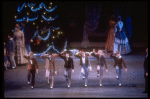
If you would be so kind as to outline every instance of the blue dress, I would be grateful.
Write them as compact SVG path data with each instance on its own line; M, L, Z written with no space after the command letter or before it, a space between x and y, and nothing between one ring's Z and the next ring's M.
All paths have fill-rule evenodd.
M131 50L128 39L124 30L123 29L123 22L122 21L118 21L115 27L115 35L114 44L114 48L113 52L116 53L117 50L120 50L121 54L127 54L131 52Z

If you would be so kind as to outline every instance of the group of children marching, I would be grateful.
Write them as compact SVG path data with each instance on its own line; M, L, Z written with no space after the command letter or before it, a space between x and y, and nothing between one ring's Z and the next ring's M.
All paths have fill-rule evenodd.
M56 67L55 62L55 57L51 54L53 53L48 53L40 56L42 58L46 60L46 66L45 64L46 72L46 78L49 85L50 83L50 88L52 89L54 85L54 75L57 75ZM74 56L80 59L81 72L83 79L84 81L85 79L85 86L86 88L88 84L88 80L89 70L90 72L92 71L92 67L91 66L89 57L88 57L84 51L77 52ZM59 57L63 59L65 61L64 68L65 68L64 77L65 77L67 82L68 82L67 87L70 88L71 84L71 73L74 73L74 63L72 58L71 58L69 53L65 51L58 53ZM100 86L102 86L103 74L104 66L105 64L106 72L108 72L107 66L105 58L105 56L102 50L98 50L98 53L95 52L95 49L93 49L93 53L92 51L91 55L97 58L97 77L99 77L99 82ZM28 76L27 74L28 80L28 84L30 84L30 76L32 77L31 80L31 88L34 88L35 78L35 72L39 73L38 72L38 65L36 60L33 56L33 52L30 52L29 55L24 55L24 59L25 57L28 61ZM118 79L119 85L120 87L121 85L121 80L122 68L122 64L124 65L126 72L127 70L127 68L124 60L120 54L120 51L118 51L114 54L112 54L109 56L113 58L115 62L114 66L116 69L116 78Z

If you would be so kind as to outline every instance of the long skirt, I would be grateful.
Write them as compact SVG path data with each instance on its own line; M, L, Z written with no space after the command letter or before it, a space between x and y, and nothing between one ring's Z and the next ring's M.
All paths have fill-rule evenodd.
M131 52L131 48L129 44L129 42L126 35L124 31L120 31L122 32L117 32L115 36L114 42L114 46L113 53L116 53L117 50L120 50L121 54L127 54Z
M114 33L114 28L111 28L108 33L107 42L106 40L105 50L109 51L113 51L114 41L115 36Z
M16 42L16 53L17 59L16 63L19 64L25 64L29 62L22 56L25 54L26 54L26 48L24 47L22 47L22 43L18 42Z

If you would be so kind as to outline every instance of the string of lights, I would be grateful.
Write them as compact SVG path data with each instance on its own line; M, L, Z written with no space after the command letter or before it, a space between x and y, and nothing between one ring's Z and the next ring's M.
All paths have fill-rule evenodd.
M18 22L21 22L25 20L26 18L28 22L29 21L34 21L39 18L38 17L38 16L34 18L24 17L21 19L16 19L16 18L14 19Z
M57 30L61 28L59 27L55 28L54 26L51 27L55 30Z
M14 19L18 22L21 22L25 20L27 18L25 17L21 18L23 19L16 19L16 18Z
M14 19L18 22L21 22L25 20L26 18L28 22L29 21L34 21L39 18L38 17L38 16L34 18L32 18L26 17L28 18L24 17L22 19L18 19L16 18ZM58 15L54 16L56 17L54 18L49 17L51 18L46 18L43 14L42 17L45 21L52 21L56 19L57 17L58 19Z
M49 46L46 51L45 51L41 53L36 53L33 55L37 56L40 56L48 51L53 47L51 46Z
M34 34L32 38L33 40L34 36L35 38L38 31L38 29L37 29Z
M27 19L29 21L36 21L34 20L38 19L38 15L37 17L30 19L28 16Z
M32 38L32 40L35 36L36 38L36 34L41 40L47 40L50 36L51 35L50 28L48 31L48 35L44 38L41 37L38 32L38 29L37 29Z
M44 38L42 38L39 34L37 29L37 32L36 32L38 36L41 40L46 40L50 37L51 31L50 33L50 28L48 31L48 35Z
M43 2L41 3L36 7L35 8L36 4L30 3L25 3L27 2L23 3L20 7L19 4L17 10L19 12L21 12L25 6L26 9L27 5L31 11L34 12L39 11L37 10L43 11L43 7L47 12L51 12L54 11L57 7L57 5L52 8L51 7L50 5L47 9L46 6ZM40 40L44 40L44 41L48 40L51 35L51 29L54 33L54 31L60 29L60 27L56 27L52 26L52 30L50 27L48 30L49 31L44 31L45 34L46 32L46 37L44 36L43 38L40 34L38 30L38 26L37 25L37 29L34 34L32 38L32 39L36 37L36 36L39 37ZM23 22L21 21L27 20L27 22L30 21L34 21L38 19L40 17L38 16L37 16L33 18L29 18L29 12L27 12L27 17L23 17L22 19L17 19L17 16L15 16L15 20L18 22ZM53 41L51 44L47 44L47 46L48 48L44 51L41 53L36 53L34 54L40 56L45 53L51 49L52 49L58 53L60 53L55 47ZM40 16L46 21L52 21L58 18L59 17L58 14L53 18L51 17L46 18L45 16L46 12L43 13L45 14ZM67 48L67 38L65 42L63 49L64 48L63 50ZM58 31L58 35L64 33L59 31ZM55 37L56 36L53 36L53 40ZM49 4L52 5L52 3ZM40 21L43 22L43 20Z
M44 9L48 12L50 12L54 11L57 7L57 5L51 9L48 10L44 4Z
M37 4L30 3L32 6L35 6ZM28 3L28 4L29 4L29 3Z
M34 11L34 12L41 9L43 6L44 8L47 12L51 12L55 10L57 7L57 5L54 7L53 8L49 7L49 9L47 9L45 4L42 2L40 3L38 8L34 8L35 6L35 4L31 3L25 3L27 2L23 3L23 4L20 8L19 4L17 10L19 12L21 12L24 7L27 7L28 4L28 7L32 10L30 11ZM24 17L21 19L17 19L17 16L15 16L15 20L18 22L24 21L26 18L28 23L28 21L33 21L39 18L38 17L38 16L34 18ZM43 14L42 17L45 21L52 21L56 19L57 17L58 19L58 15L54 16L56 17L54 18L49 17L51 18L46 18ZM29 13L26 14L29 15ZM51 2L50 4L52 4Z
M19 4L17 10L19 12L21 12L21 11L24 7L26 3L26 2L21 6L23 7L19 7Z
M54 16L56 17L54 18L49 17L51 18L47 18L43 15L42 14L42 18L47 21L52 21L56 19L57 17L58 19L58 15Z
M43 6L44 8L47 12L51 12L55 10L57 7L57 5L54 7L53 8L49 7L49 9L47 9L45 4L42 2L41 1L41 5L40 3L38 8L34 8L35 6L36 5L32 3L28 4L30 3L27 3L28 6L31 10L32 11L34 12L39 10L42 9ZM17 10L19 12L21 12L24 7L26 7L26 2L24 3L23 4L20 8L19 4ZM32 5L32 6L31 7L31 5Z
M38 56L42 56L40 55L44 54L50 50L51 48L58 53L59 53L61 52L57 50L53 44L49 46L44 52L40 53L36 53L33 55ZM67 45L67 39L64 46L64 49L62 50L66 49Z
M39 35L38 36L41 40L45 40L49 39L49 38L51 34L50 28L49 27L48 34L48 35L44 38L41 37L38 32L38 29L36 30L32 38L32 39L37 36L35 35ZM55 30L59 29L60 27L59 28L55 28Z

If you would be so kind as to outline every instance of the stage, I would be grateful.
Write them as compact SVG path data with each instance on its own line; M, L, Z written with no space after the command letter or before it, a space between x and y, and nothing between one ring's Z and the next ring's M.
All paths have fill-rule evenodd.
M56 58L56 63L57 75L55 75L54 80L54 88L52 89L49 88L49 84L47 84L47 80L45 78L45 60L38 57L36 57L38 64L39 69L39 73L35 75L35 84L34 89L31 89L29 84L28 86L27 81L27 65L21 66L17 66L17 68L15 69L9 69L6 71L4 71L4 97L7 98L53 98L51 97L58 98L148 98L148 94L142 93L144 90L145 86L144 71L143 67L145 55L145 49L141 50L143 51L136 51L128 55L124 55L122 56L124 59L126 63L128 71L126 73L124 68L123 67L122 74L122 85L120 88L118 85L118 79L116 79L114 64L114 60L107 55L106 57L106 61L108 68L108 72L107 74L104 68L103 86L101 88L99 85L99 78L97 77L96 70L96 58L92 57L90 57L90 61L93 69L93 71L89 73L88 88L84 87L84 80L83 80L80 72L79 59L75 57L73 57L74 63L74 74L72 74L72 79L71 86L68 90L67 86L67 82L64 76L63 77L64 69L64 62L60 57Z

